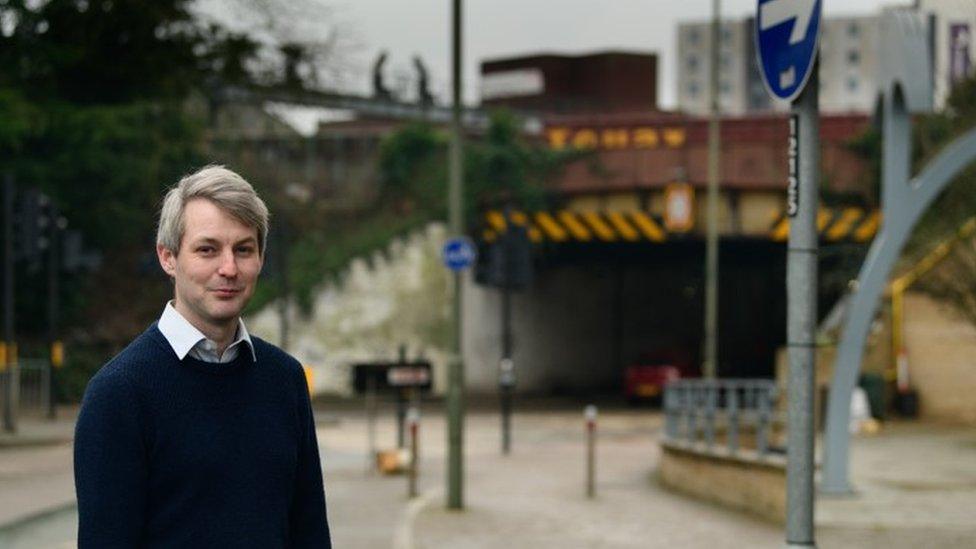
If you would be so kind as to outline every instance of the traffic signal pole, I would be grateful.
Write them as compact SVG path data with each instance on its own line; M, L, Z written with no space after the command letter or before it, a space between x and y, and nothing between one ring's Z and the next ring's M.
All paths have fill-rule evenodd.
M720 143L720 107L718 94L720 27L720 0L713 0L712 5L713 10L711 28L709 93L710 111L708 138L708 161L705 286L704 357L702 373L706 379L715 379L718 374L718 302L719 252L718 222Z
M61 218L57 206L52 202L49 210L48 277L48 328L49 350L49 369L47 379L47 414L49 419L54 419L56 415L56 377L63 360L63 345L59 338L60 282L60 256L61 234L64 227L64 222Z
M4 430L8 432L16 432L17 428L15 401L16 393L13 370L15 366L16 345L14 339L14 302L13 235L13 227L15 188L12 174L6 174L3 183L3 214L2 219L3 241L3 336L0 353L0 379L4 380L3 419Z
M462 274L459 269L454 275L453 294L453 356L449 365L447 399L448 432L447 507L453 510L463 509L463 403L464 373L462 347L463 332L462 327ZM452 238L463 235L463 206L462 119L462 59L462 4L461 0L452 0L452 117L449 156L449 227Z

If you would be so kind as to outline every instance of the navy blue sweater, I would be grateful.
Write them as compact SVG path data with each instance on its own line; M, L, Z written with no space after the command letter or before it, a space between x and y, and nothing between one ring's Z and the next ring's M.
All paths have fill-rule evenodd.
M206 363L188 356L181 362L155 324L98 372L87 387L76 428L74 454L79 516L79 549L202 547L239 548L331 547L317 442L305 377L297 361L273 345L252 337L257 361L243 348L234 362L223 364Z

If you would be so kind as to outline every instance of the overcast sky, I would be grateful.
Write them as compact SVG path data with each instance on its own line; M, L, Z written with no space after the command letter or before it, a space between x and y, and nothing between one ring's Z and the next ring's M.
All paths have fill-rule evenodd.
M657 53L659 57L659 105L666 108L675 105L674 72L675 28L678 22L710 19L712 1L706 0L471 0L464 2L464 89L466 101L477 101L478 63L486 59L543 52L578 53L612 49ZM339 0L330 4L339 8L340 17L354 28L361 45L355 59L362 68L355 87L361 92L369 89L369 67L379 50L390 50L387 66L391 73L408 73L412 55L421 55L430 69L434 91L445 102L449 94L450 35L450 0ZM824 4L825 16L875 14L880 6L907 3L888 0L830 0ZM755 12L757 0L722 0L722 17L740 19Z

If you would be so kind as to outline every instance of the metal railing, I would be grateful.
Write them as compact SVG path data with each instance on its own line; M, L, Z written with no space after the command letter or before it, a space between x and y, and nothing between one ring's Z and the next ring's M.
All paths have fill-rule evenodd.
M665 426L665 441L672 443L685 443L689 448L693 447L714 454L718 448L724 448L729 455L740 455L744 435L754 435L754 448L756 457L763 459L771 453L771 438L774 420L774 407L778 392L774 380L756 379L731 379L709 380L696 379L671 382L665 387L664 398Z
M5 409L7 399L11 398L13 411L17 415L23 414L32 415L46 413L49 408L50 392L49 388L51 372L50 362L45 359L20 359L17 364L8 366L0 375L0 409ZM13 384L13 391L8 390L9 384Z

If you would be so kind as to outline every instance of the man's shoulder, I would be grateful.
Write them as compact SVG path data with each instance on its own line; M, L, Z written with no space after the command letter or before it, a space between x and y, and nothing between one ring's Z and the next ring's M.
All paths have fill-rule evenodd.
M136 374L142 365L165 358L167 349L158 343L157 336L161 337L154 323L144 332L138 336L120 352L103 365L93 377L91 383L101 383L106 384L117 383Z
M302 365L297 359L279 347L260 338L252 335L251 340L259 363L265 362L286 368L292 371L302 371Z

